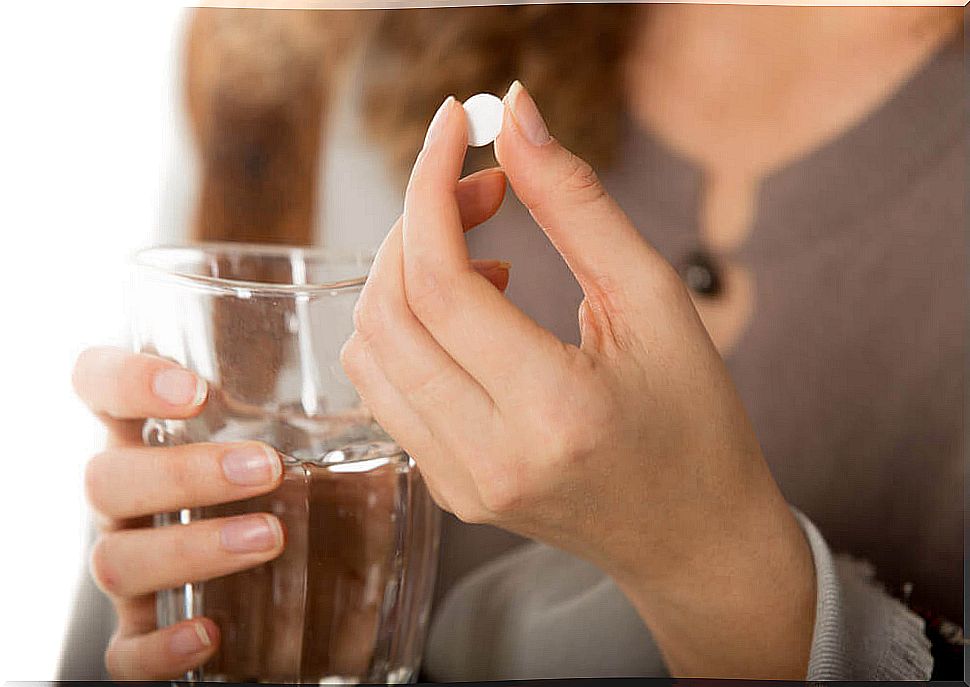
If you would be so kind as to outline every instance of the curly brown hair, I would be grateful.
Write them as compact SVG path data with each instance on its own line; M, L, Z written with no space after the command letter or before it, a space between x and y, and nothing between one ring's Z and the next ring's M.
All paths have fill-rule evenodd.
M310 243L322 127L338 72L356 48L363 49L363 119L373 140L384 148L395 170L404 176L418 151L431 114L448 94L462 99L481 91L502 95L515 77L525 82L561 141L600 168L608 164L618 141L622 92L622 62L631 42L635 6L568 4L392 10L319 11L311 10L200 9L193 12L186 43L186 88L188 108L202 164L202 181L194 235L198 239ZM487 147L471 153L468 164L471 169L494 163Z
M632 23L630 5L596 5L574 4L402 10L385 13L374 34L367 58L364 113L372 133L387 147L398 169L409 167L420 144L431 113L449 93L461 100L483 91L502 95L515 77L526 84L561 141L596 166L607 166L617 144L619 115L623 96L620 66L628 48Z

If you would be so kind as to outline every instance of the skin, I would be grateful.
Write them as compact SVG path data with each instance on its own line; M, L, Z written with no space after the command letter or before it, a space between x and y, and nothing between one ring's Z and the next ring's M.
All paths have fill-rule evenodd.
M717 351L729 349L752 309L743 269L728 262L726 295L717 302L693 301L671 268L637 233L585 164L551 141L535 146L523 134L520 90L507 97L506 121L495 148L501 167L458 182L466 123L453 103L446 103L414 169L402 217L387 236L356 313L357 332L343 351L344 368L381 423L417 460L437 502L468 522L487 522L558 546L596 563L616 580L657 639L672 675L804 679L813 620L815 585L811 558L799 529L772 479ZM875 23L850 7L824 21L776 7L738 9L659 5L642 29L643 43L630 61L631 108L642 122L709 170L703 228L711 247L726 254L744 238L758 181L778 165L803 153L869 109L948 34L943 12L916 8L888 11ZM170 404L152 393L152 380L172 362L101 347L81 354L73 377L76 391L109 428L109 446L89 463L85 486L102 534L92 554L92 574L117 609L120 624L104 659L116 679L170 679L206 661L219 647L219 628L206 617L155 630L153 592L247 568L280 555L285 544L272 514L245 516L275 534L260 551L227 552L219 535L229 520L214 520L179 528L177 536L148 528L150 513L231 501L269 492L279 485L279 464L254 484L232 484L220 466L229 444L144 449L139 434L143 417L184 418L201 412L205 403ZM579 348L558 341L502 298L509 266L497 261L469 262L461 234L494 214L504 195L506 177L584 287ZM813 55L832 56L831 44L854 39L859 59L799 64L793 46ZM784 114L785 137L743 124L776 118ZM807 114L793 106L800 96L840 105ZM676 34L680 45L708 46L680 53L661 39ZM812 95L811 84L825 81L833 91ZM741 77L771 69L757 84ZM710 111L728 112L713 121L697 115ZM151 556L175 547L180 556ZM716 48L749 46L724 55Z

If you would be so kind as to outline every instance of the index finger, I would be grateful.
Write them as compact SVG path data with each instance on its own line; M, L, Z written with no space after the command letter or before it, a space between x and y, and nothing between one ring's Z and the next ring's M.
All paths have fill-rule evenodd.
M449 98L439 109L432 123L423 149L414 166L405 197L402 234L406 296L412 311L443 349L496 399L521 387L522 376L538 377L565 357L565 345L512 304L471 266L463 234L456 192L467 139L464 113L454 98Z
M119 348L107 347L95 347L83 351L77 359L72 378L74 389L81 399L96 415L116 420L142 419L151 417L167 419L185 419L199 414L207 396L208 388L204 379L175 363L156 356L134 353Z

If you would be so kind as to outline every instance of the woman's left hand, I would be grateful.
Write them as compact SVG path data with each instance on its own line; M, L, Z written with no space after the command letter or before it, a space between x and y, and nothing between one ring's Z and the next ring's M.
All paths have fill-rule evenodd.
M585 294L578 315L583 343L578 347L563 343L513 305L469 263L456 192L466 144L466 121L460 104L448 98L434 118L408 185L403 216L385 239L356 310L355 331L342 353L344 368L380 424L415 458L437 502L466 522L489 523L556 546L594 562L617 581L650 628L673 675L804 679L813 626L815 591L813 563L801 530L771 477L745 412L721 360L674 269L645 241L600 184L590 167L551 138L529 94L516 82L507 94L503 127L495 152L513 189L568 264Z

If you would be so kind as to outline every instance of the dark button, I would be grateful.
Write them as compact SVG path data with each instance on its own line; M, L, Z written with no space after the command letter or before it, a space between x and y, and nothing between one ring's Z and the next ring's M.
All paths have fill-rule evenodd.
M708 254L699 251L690 254L682 263L679 271L686 285L697 294L707 297L714 297L720 294L722 290L722 281L717 267L714 261Z

